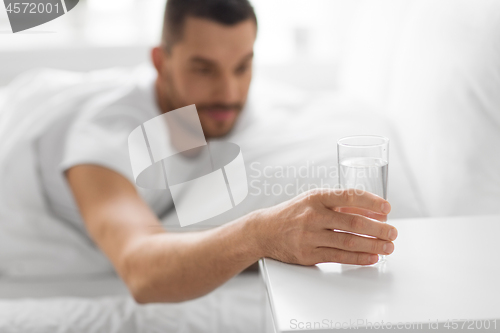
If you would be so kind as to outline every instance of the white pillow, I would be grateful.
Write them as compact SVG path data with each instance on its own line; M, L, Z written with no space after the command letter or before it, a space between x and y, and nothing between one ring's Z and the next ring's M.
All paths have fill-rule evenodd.
M415 3L400 36L399 44L396 50L392 72L388 112L399 128L409 164L429 215L437 216L500 213L500 11L500 0L423 0Z

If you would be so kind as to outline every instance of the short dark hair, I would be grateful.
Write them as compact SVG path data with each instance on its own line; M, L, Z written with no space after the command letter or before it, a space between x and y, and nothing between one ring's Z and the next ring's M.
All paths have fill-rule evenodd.
M209 19L222 24L229 25L233 25L251 18L257 26L257 19L253 8L248 0L168 0L166 4L164 18L161 42L163 47L169 52L172 46L182 38L184 24L187 17L193 17Z

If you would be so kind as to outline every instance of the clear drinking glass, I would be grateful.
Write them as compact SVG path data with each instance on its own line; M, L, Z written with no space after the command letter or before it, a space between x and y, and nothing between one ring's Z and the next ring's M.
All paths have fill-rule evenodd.
M381 136L375 136L362 135L358 136L351 136L342 138L337 142L337 146L339 170L339 185L344 189L364 190L377 195L387 200L388 173L389 151L389 139ZM387 259L385 255L379 255L379 264Z

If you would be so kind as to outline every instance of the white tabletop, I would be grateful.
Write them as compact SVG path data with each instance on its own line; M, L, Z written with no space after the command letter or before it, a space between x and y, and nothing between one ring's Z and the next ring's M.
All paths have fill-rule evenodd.
M389 222L398 228L399 235L395 243L395 250L383 265L367 267L329 263L308 266L292 265L266 258L260 261L261 271L268 291L276 332L289 332L303 329L312 332L323 332L336 327L348 330L357 327L358 331L373 331L386 329L392 331L436 331L436 322L440 331L457 332L475 330L481 325L481 331L500 332L500 215L490 216L480 216L393 220ZM410 327L410 322L420 326ZM487 330L483 329L487 325L491 327Z

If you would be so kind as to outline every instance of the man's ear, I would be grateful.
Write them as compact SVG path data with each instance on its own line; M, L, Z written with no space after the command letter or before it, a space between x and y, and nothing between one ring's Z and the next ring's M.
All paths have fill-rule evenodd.
M168 62L168 56L165 56L166 54L164 50L160 47L156 46L158 47L154 47L151 51L151 57L153 64L156 69L159 76L161 76L165 69L166 63L167 60Z

